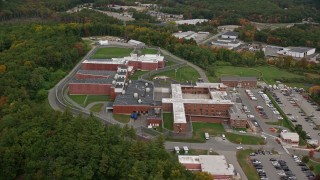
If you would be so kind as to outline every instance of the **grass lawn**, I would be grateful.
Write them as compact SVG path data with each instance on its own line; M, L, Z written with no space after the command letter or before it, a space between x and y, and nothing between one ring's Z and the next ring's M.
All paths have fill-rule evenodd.
M86 106L91 103L93 102L104 101L112 101L110 96L106 95L88 95L88 97L85 103L85 107Z
M166 76L176 80L180 82L184 82L189 81L196 82L200 76L196 70L189 66L185 66L178 69L176 73L175 70L168 71L159 73L151 77L151 79L152 79L157 76Z
M150 71L135 71L133 75L129 76L129 79L134 80L138 80L139 77L144 74L148 73Z
M248 158L250 153L254 152L254 150L250 150L250 149L248 150L241 150L237 152L237 159L241 167L249 180L258 180L260 179L258 175L256 170Z
M308 163L309 168L311 166L315 167L314 168L313 172L316 174L320 174L320 162L317 162L311 159L310 159Z
M216 81L220 77L224 75L246 76L255 76L260 79L260 72L261 72L265 81L270 84L274 84L276 80L277 80L283 77L286 78L300 78L305 77L300 75L294 74L285 70L283 70L273 66L260 66L252 68L244 67L224 66L217 66L216 69L216 74L217 78Z
M128 123L130 120L130 115L120 114L113 114L113 118L119 122L124 123Z
M73 101L82 106L84 105L84 102L87 96L88 95L69 95L69 96Z
M242 135L230 133L225 133L226 138L231 142L241 144L257 145L261 145L265 144L264 138L260 137L246 135Z
M171 130L173 130L173 113L163 113L163 116L164 128Z
M222 124L212 123L206 123L198 122L194 122L193 124L192 122L193 128L193 139L198 139L203 142L205 141L205 138L204 134L205 132L209 133L210 137L212 135L217 136L222 134L225 133L224 126L223 128Z
M176 63L172 61L166 61L165 64L165 66L169 66L177 64Z
M143 54L157 54L158 52L158 50L156 49L142 49L141 52Z
M101 103L97 104L91 107L90 110L90 111L95 112L100 112L103 106L103 105L104 104Z
M107 48L101 48L96 51L96 53L91 56L91 58L96 59L101 59L114 58L118 58L122 57L129 56L133 49L129 48L123 48L109 47Z

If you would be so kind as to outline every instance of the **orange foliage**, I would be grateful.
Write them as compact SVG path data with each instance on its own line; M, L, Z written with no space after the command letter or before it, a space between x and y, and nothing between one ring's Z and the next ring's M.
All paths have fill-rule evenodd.
M320 87L318 84L317 86L313 86L309 88L309 91L311 94L316 93L319 91L320 91Z
M0 107L1 107L6 104L7 100L7 97L3 96L1 97L0 98Z
M2 64L1 66L0 64L0 73L2 73L6 72L6 66Z

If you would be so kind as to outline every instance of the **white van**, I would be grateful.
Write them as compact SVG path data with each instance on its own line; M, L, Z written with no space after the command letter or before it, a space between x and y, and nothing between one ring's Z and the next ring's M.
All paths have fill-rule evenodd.
M224 134L222 134L222 140L225 140L226 138Z
M209 140L209 134L207 133L205 133L205 139L208 140Z

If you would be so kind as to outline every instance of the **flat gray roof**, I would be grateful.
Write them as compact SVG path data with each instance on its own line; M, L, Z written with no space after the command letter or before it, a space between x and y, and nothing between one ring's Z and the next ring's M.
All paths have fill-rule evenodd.
M242 104L240 103L235 103L229 110L230 118L234 120L245 120L247 119L247 115L242 111Z
M232 36L237 36L240 34L238 32L230 31L227 32L221 35Z
M128 84L128 86L124 88L125 92L125 94L120 93L120 94L117 95L113 105L115 106L120 105L138 105L136 106L143 105L151 105L155 104L154 100L153 99L153 85L148 82L141 80L137 80L139 81L132 81L132 82ZM134 93L138 93L138 98L134 98ZM150 92L146 92L146 88L150 88ZM138 99L141 99L141 103L138 103ZM146 86L146 83L148 83L148 86Z
M301 53L305 53L310 50L315 48L303 47L293 47L289 49L291 50L289 51Z
M229 76L224 76L220 77L220 80L223 81L257 81L257 78L253 76L251 77L245 77Z

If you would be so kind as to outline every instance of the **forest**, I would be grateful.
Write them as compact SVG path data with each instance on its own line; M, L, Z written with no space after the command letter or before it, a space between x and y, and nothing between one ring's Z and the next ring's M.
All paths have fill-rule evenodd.
M47 101L48 90L67 74L88 50L86 44L81 40L81 36L92 34L106 34L123 35L124 30L116 32L120 27L114 19L104 18L102 23L92 23L88 22L90 15L86 17L73 17L61 15L57 22L33 23L35 22L3 23L0 27L0 154L0 179L14 179L18 178L27 179L153 179L193 179L194 175L179 164L176 158L164 149L164 140L160 137L156 141L144 142L137 139L134 130L128 127L122 128L115 126L106 126L93 118L85 119L81 117L73 117L68 110L63 113L52 111ZM69 21L78 21L83 23L67 22Z
M217 20L218 24L235 24L239 18L245 18L250 20L250 21L274 23L285 22L300 22L304 18L312 17L315 21L320 22L320 12L316 9L320 7L320 2L316 0L310 0L306 1L302 0L254 0L239 1L235 0L217 0L213 1L207 0L200 0L196 1L190 0L178 0L180 1L172 0L157 0L163 6L162 11L169 13L178 14L183 14L185 19L192 18L203 18Z
M306 18L312 18L315 22L320 22L320 10L316 10L320 8L320 1L316 0L247 0L240 3L236 0L217 0L213 1L209 0L158 0L154 1L150 0L143 0L142 3L155 3L162 6L161 11L176 14L183 14L185 19L196 18L203 18L215 20L219 25L228 24L236 24L239 18L245 18L251 21L275 23L286 22L300 22ZM33 1L13 0L8 1L0 1L0 20L6 20L14 18L25 18L29 17L40 18L50 18L56 16L55 11L65 11L79 4L88 3L93 3L95 7L105 7L106 4L129 5L133 5L137 1L131 0L49 0L37 0Z

